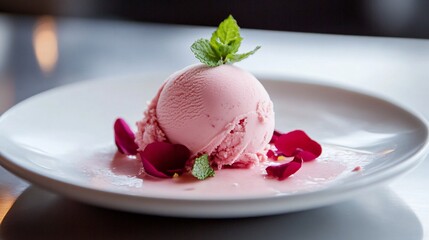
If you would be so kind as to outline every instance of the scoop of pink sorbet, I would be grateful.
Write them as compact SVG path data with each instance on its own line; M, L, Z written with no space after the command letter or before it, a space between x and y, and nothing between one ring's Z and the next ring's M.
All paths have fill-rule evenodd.
M167 141L184 145L191 151L193 158L199 154L209 154L212 164L220 168L224 166L249 167L266 159L265 154L274 129L274 118L273 105L268 94L263 86L252 74L232 65L223 65L216 67L210 67L203 65L193 65L179 71L170 76L161 87L146 111L143 120L137 123L138 129L136 140L140 150L144 149L146 145L156 141Z

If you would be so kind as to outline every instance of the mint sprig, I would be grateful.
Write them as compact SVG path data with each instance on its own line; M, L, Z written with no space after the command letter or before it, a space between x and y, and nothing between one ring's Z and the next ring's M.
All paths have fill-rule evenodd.
M210 40L206 39L200 39L194 42L191 46L191 51L194 53L195 57L205 64L212 67L218 66L223 64L234 63L242 60L255 53L260 47L259 45L253 50L249 52L240 54L237 53L243 39L240 35L240 29L235 19L230 14L229 17L222 21L216 31L213 32Z
M201 156L197 158L196 158L191 172L193 176L200 180L203 180L209 177L213 177L215 174L215 173L212 167L210 166L208 156L209 155L205 154Z

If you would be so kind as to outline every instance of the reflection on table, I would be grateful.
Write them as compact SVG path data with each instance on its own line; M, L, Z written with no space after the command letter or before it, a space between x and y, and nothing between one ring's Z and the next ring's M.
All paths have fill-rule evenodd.
M423 231L421 224L415 215L392 191L381 188L371 192L367 196L354 199L346 202L323 208L273 216L237 219L185 219L161 217L122 212L95 207L76 202L35 187L30 187L19 197L5 218L1 228L2 236L6 239L26 239L30 236L35 236L39 239L131 239L139 238L152 239L297 239L305 240L321 239L348 239L352 240L400 239L418 240L422 238ZM393 203L391 198L399 200ZM402 219L399 223L398 216Z

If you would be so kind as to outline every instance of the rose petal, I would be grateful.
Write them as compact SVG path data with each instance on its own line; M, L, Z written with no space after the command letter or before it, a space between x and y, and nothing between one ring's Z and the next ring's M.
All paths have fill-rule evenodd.
M274 130L272 137L269 143L272 144L276 142L278 138L279 137L283 134L282 133L276 130Z
M276 157L277 157L275 152L274 151L270 149L270 150L267 151L266 156L271 159L276 159Z
M267 174L268 176L276 178L279 180L283 180L287 178L298 171L301 168L303 161L301 157L293 157L295 158L291 161L287 163L280 165L274 166L270 166L266 168Z
M139 152L141 157L141 159L143 166L144 169L147 174L155 177L162 178L169 178L171 177L167 175L162 172L157 170L152 164L151 162L147 160L147 158L142 157L141 152Z
M310 161L316 158L321 155L322 149L320 144L310 138L304 131L300 130L296 130L279 136L275 143L276 148L286 156L289 157L298 155L302 157L304 161Z
M138 147L136 143L134 142L135 138L134 134L128 125L123 119L119 118L114 122L114 127L115 143L118 149L118 151L124 154L131 155L136 155Z
M306 162L311 161L317 158L319 156L314 155L312 152L306 151L300 151L295 155L301 157L305 163Z
M173 144L165 142L153 142L155 143L148 144L144 150L144 151L139 152L145 171L148 174L156 177L165 178L172 177L176 173L182 173L186 162L190 156L190 150L183 145L179 144Z

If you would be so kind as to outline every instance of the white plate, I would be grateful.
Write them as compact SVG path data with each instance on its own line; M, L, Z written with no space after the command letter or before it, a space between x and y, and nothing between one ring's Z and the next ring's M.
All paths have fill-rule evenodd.
M5 158L0 158L0 163L10 171L31 182L81 201L106 207L136 212L173 216L200 217L239 217L275 214L317 207L341 201L387 181L414 167L425 154L428 143L428 130L424 121L409 111L385 100L345 89L308 83L280 81L263 81L275 104L276 128L285 131L301 129L323 144L324 152L317 161L305 163L300 171L284 182L265 178L262 166L249 170L218 170L215 177L204 181L184 179L149 179L142 174L140 161L117 155L113 140L113 122L119 115L131 123L141 118L147 101L152 98L160 84L161 77L144 77L140 78L97 81L76 84L52 90L31 98L17 105L0 117L0 153ZM359 166L361 171L352 171Z

